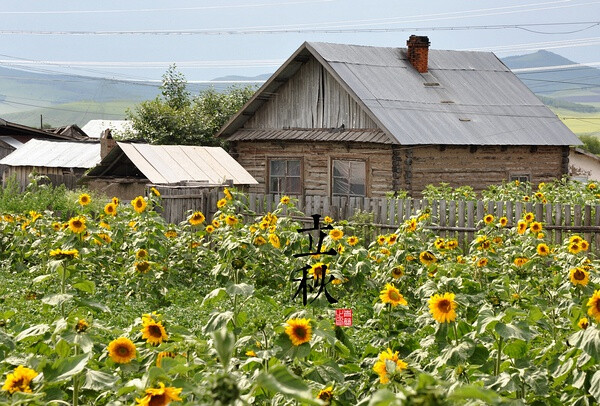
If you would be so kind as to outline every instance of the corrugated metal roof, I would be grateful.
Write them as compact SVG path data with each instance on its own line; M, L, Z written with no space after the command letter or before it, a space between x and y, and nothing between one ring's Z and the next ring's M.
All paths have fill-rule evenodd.
M91 168L100 162L100 143L78 142L68 142L32 139L1 160L0 164L4 164L10 166L25 166L48 167L73 168Z
M0 140L7 144L16 149L23 145L23 143L19 141L12 137L8 136L0 136Z
M227 137L240 137L239 129L260 105L260 93L281 85L280 76L287 72L286 66L300 57L314 56L337 78L343 86L381 127L394 143L405 145L428 144L487 145L580 145L579 139L491 52L429 50L429 72L421 74L408 62L405 48L378 47L311 42L303 44L294 54L257 93L258 93L218 134ZM277 133L287 137L289 133ZM302 136L309 137L309 131Z
M211 184L221 184L228 179L232 179L234 184L241 185L257 184L258 183L244 168L220 147L165 145L156 145L118 142L117 145L150 182L157 184L171 184L188 181L197 182L207 182ZM89 176L100 176L96 168L89 172ZM107 158L116 154L112 152Z
M127 131L132 129L132 122L128 120L104 120L98 119L96 120L91 120L81 128L90 138L100 138L103 131L110 128L113 132L122 132Z
M380 143L391 143L388 136L382 131L378 130L344 130L340 131L336 130L320 129L309 130L301 129L287 129L283 130L269 129L241 129L227 139L232 140L293 140L316 141L360 141Z

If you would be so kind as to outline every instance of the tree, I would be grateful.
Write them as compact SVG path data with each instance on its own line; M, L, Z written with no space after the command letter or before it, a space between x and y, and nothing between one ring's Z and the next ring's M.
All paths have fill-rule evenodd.
M597 137L593 135L580 135L579 137L583 144L582 148L594 154L599 155L600 153L600 139Z
M192 97L187 90L187 82L183 74L178 72L173 64L163 76L163 81L161 87L161 95L152 100L140 103L133 111L128 110L127 115L132 122L132 131L124 136L128 138L142 138L153 144L167 144L223 146L223 141L214 137L215 133L237 112L252 95L255 89L251 86L242 87L236 86L229 87L225 92L219 92L212 88L202 91L197 97Z

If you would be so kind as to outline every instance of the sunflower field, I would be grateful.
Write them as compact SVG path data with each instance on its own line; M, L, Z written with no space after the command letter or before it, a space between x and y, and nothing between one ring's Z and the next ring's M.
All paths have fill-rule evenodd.
M514 224L509 219L488 214L481 220L472 242L465 248L454 238L437 236L429 227L432 221L425 210L394 231L368 240L352 222L321 218L322 245L303 231L293 199L284 196L273 213L251 214L241 193L226 188L212 219L197 211L189 214L188 220L177 225L165 223L155 209L161 206L160 194L156 189L127 203L116 198L104 201L85 192L79 193L72 212L44 210L2 213L0 224L0 405L447 405L528 404L551 405L591 405L600 401L600 282L597 259L583 235L569 235L558 244L551 244L541 219L528 212ZM518 200L570 195L589 202L596 198L595 184L556 184L537 191L508 184L486 192ZM352 310L351 325L336 325L336 310ZM428 193L453 193L457 191L431 188ZM470 197L467 189L456 194Z

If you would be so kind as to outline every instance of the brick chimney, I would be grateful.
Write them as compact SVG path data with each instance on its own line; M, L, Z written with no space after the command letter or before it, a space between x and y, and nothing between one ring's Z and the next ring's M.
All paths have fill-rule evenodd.
M428 52L430 43L427 36L421 36L411 35L407 42L407 53L409 61L418 72L422 73L426 73L428 70Z
M100 140L101 152L100 150L101 158L101 159L105 159L103 158L108 155L108 154L116 145L116 140L113 139L111 133L111 129L107 129L102 132Z

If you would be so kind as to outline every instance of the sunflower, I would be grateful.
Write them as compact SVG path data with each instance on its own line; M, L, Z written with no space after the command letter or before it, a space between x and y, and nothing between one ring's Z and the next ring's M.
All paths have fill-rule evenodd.
M205 217L202 212L198 211L197 211L193 213L188 220L191 225L195 226L200 224L204 222L205 221Z
M115 216L117 213L117 207L113 202L109 202L111 203L106 204L104 208L104 212L108 215L110 215Z
M575 267L577 268L572 268L569 273L569 278L572 283L576 286L578 285L585 286L588 284L589 280L589 272L588 272L584 269L580 267Z
M155 195L156 197L160 197L161 195L161 194L158 189L154 188L156 187L151 187L150 189L151 193Z
M530 200L530 196L526 195L524 195L522 200L525 202L529 202Z
M53 230L56 231L60 231L62 227L62 224L58 222L53 222L52 225Z
M550 252L550 250L547 244L543 243L541 243L537 245L537 253L541 256L547 256Z
M526 232L527 228L527 222L523 220L519 220L517 224L517 231L519 234L523 234Z
M144 249L140 249L136 251L136 258L139 259L144 259L148 257L148 251Z
M228 188L224 188L224 192L223 190L225 196L227 200L233 200L233 197L231 193Z
M587 318L583 317L578 321L578 325L580 328L585 330L589 326L589 322Z
M403 276L404 274L404 268L402 265L398 265L392 269L391 274L394 279L397 279Z
M316 398L322 401L325 402L326 406L330 404L333 397L333 388L334 387L330 386L319 391Z
M160 382L159 384L159 388L149 388L145 390L145 396L141 399L135 399L138 406L165 406L169 405L173 401L178 401L182 400L179 396L183 388L165 387L164 383Z
M499 219L499 223L502 227L506 227L508 223L508 218L506 217L502 217Z
M343 236L344 234L342 230L336 229L334 229L329 232L329 234L330 238L335 241L340 240Z
M569 240L570 243L574 243L578 244L583 241L583 238L577 235L574 235L570 237Z
M396 287L392 284L387 283L384 289L380 292L380 296L379 296L383 303L390 303L392 307L399 305L407 306L407 302L403 296Z
M137 197L131 201L131 204L136 212L138 213L142 213L146 209L147 203L145 199L141 196Z
M443 238L439 237L434 241L434 246L439 250L441 250L445 248L445 242Z
M67 250L59 249L55 249L50 251L49 255L52 257L59 259L69 259L78 258L79 254L77 249L71 249Z
M35 370L26 367L20 364L13 372L8 374L5 382L2 388L3 391L7 391L11 394L16 392L20 392L31 393L32 391L29 385L30 383L38 374Z
M522 257L516 257L513 262L515 266L521 267L529 261L528 258Z
M38 219L42 217L42 214L39 213L33 210L29 211L29 213L31 218L31 222L35 222Z
M542 224L539 222L532 222L530 226L530 228L531 232L536 233L540 232L542 229Z
M534 213L530 212L528 212L524 214L523 219L528 223L530 223L535 220L535 216Z
M120 204L120 201L118 197L113 197L111 200L111 202L117 206Z
M95 239L94 242L99 245L102 245L103 242L109 244L112 242L111 236L105 233L100 233L98 234L97 235L98 239Z
M79 217L74 217L69 220L68 224L68 228L73 232L79 234L86 230L85 219L85 217L81 216L77 216Z
M393 233L388 236L387 241L388 245L392 245L396 243L398 236L397 234Z
M90 195L86 193L83 193L79 195L78 202L81 206L86 206L90 204L91 203L91 199Z
M451 322L456 320L456 314L455 310L457 306L456 302L454 301L455 295L452 293L446 293L442 295L436 294L430 298L429 302L429 306L432 316L437 322L442 323Z
M285 328L285 332L291 341L294 346L298 346L311 340L312 332L310 323L310 319L301 318L303 319L294 318L287 321L287 325Z
M212 227L218 228L220 227L220 223L219 220L215 219L212 219L214 220L210 223L214 226Z
M279 237L275 234L269 234L268 237L269 241L273 247L278 248L281 246Z
M215 230L214 226L210 225L207 225L205 229L208 234L209 232L209 234L214 232Z
M452 250L458 247L459 243L458 244L458 240L454 239L446 241L445 249Z
M387 256L391 255L391 253L389 249L385 248L381 248L380 251L380 253L385 255Z
M147 273L150 268L150 263L147 261L139 261L134 263L135 269L140 273Z
M109 230L111 229L111 226L107 223L103 221L102 220L99 224L99 227Z
M405 222L405 227L406 231L411 232L412 232L416 231L417 225L417 220L415 219L411 219Z
M383 235L379 235L377 238L377 242L379 245L383 245L386 241L387 240L385 236Z
M596 290L590 299L588 300L587 305L589 307L588 311L588 315L592 316L598 322L600 322L600 290Z
M477 268L478 267L483 267L487 266L488 262L488 259L486 258L481 258L476 261Z
M175 358L176 356L176 354L172 352L167 351L163 351L158 353L156 361L156 366L160 368L162 364L162 360L165 358Z
M224 198L217 201L217 208L221 209L227 205L227 199Z
M290 197L286 195L285 195L281 197L280 202L282 204L286 205L290 203Z
M75 327L75 331L78 333L82 333L88 330L89 326L90 326L88 322L84 319L79 319Z
M172 230L168 230L164 233L165 237L170 238L174 238L178 235L176 231L171 229Z
M152 345L156 345L160 344L164 341L168 340L168 336L164 327L162 324L162 321L157 322L151 318L143 318L142 339L145 339L148 343Z
M568 247L568 251L573 254L575 254L579 253L582 249L580 244L575 242L571 242Z
M313 264L310 269L309 272L312 276L313 279L318 279L322 277L323 275L323 271L325 271L325 274L329 273L329 267L325 264L321 262L316 262L318 263Z
M490 224L494 222L494 216L490 214L484 216L483 220L485 224Z
M429 251L424 251L420 253L419 258L421 262L425 265L429 265L436 262L438 260L437 259L434 254Z
M325 216L324 220L323 220L325 224L330 224L334 222L334 221L331 217L327 216Z
M586 240L582 240L580 243L581 250L583 251L587 251L589 248L589 244Z
M260 246L265 244L266 242L265 238L259 235L260 236L255 237L254 242L253 240L254 245Z
M388 372L388 365L394 368L393 372L394 371L402 371L408 367L407 363L399 359L398 355L398 351L393 352L388 348L387 350L379 354L378 361L374 364L373 370L379 375L380 383L385 384L389 383L390 379Z
M109 355L112 360L117 363L128 363L136 357L136 348L133 342L129 339L125 337L121 337L114 340L109 343L108 348Z
M350 246L354 246L359 242L359 238L356 236L351 236L347 238L347 242Z
M589 183L587 187L588 187L589 190L593 190L596 189L597 185L594 183Z
M234 215L228 215L225 217L225 221L227 225L232 226L236 225L238 222L238 220L236 216Z

